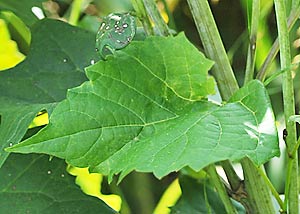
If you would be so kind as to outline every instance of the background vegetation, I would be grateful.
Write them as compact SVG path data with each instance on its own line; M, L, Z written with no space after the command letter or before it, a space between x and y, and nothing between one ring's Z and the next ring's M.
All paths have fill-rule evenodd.
M36 154L24 155L4 152L4 148L13 146L35 134L48 123L48 117L59 102L65 99L67 89L75 87L87 80L83 69L99 60L94 47L96 33L103 17L110 13L134 11L135 1L125 0L61 0L51 1L41 0L19 1L0 0L0 71L1 106L0 111L0 145L3 151L0 156L1 165L0 176L0 213L32 213L39 211L69 213L114 213L102 200L114 209L123 213L167 213L171 211L167 208L175 205L171 212L178 213L221 213L225 210L223 198L216 193L211 173L208 169L197 172L187 166L179 172L172 172L158 180L152 173L132 172L118 184L115 176L108 185L109 178L96 173L89 173L87 169L76 168L55 157L49 162L49 156ZM264 63L278 35L278 18L275 12L274 2L270 0L259 1L260 13L251 11L253 1L218 1L214 0L209 3L231 65L240 87L244 85L247 67L252 66L258 79L267 79L272 75L271 82L266 87L276 119L281 155L264 164L266 173L278 194L284 194L286 190L286 174L288 158L286 158L284 136L285 122L282 89L282 75L287 67L280 62L279 56L275 56L267 70L264 70ZM199 50L205 53L206 47L200 38L195 22L187 1L179 0L161 0L156 2L161 15L172 31L177 32L183 31L191 43ZM291 61L294 66L289 67L294 85L296 114L299 114L300 94L299 55L300 39L300 19L293 19L292 14L299 14L300 6L299 1L285 1L286 12L293 21L289 22L289 40ZM56 89L47 97L38 90L39 84L48 85L50 78ZM256 46L255 60L249 64L249 48L251 44ZM45 20L39 21L43 17L60 20L76 27L76 28L67 27L62 24ZM100 198L100 200L82 194L75 184L73 175L78 175L76 181L86 193ZM247 212L239 202L234 201L234 205L238 213ZM35 104L29 106L7 99L9 97ZM218 102L222 102L218 90L216 95L208 97ZM277 211L288 206L275 201ZM164 43L160 46L171 51L177 50L171 45L167 47ZM238 174L242 174L240 163L235 163ZM256 34L256 41L252 44L251 35ZM258 15L257 20L252 19L251 15ZM60 72L50 74L59 67ZM218 166L218 172L224 174L223 170ZM51 50L61 50L54 55ZM259 98L253 95L252 98L259 102ZM257 26L253 28L252 22L257 22ZM91 69L88 78L93 78ZM153 58L157 53L152 50ZM31 122L28 131L26 125ZM25 59L22 64L14 66ZM52 204L49 208L49 197ZM152 170L158 176L158 171ZM42 197L42 202L36 199ZM31 85L37 86L32 90ZM263 92L255 95L262 96ZM142 22L137 23L142 27ZM77 37L76 41L72 33Z

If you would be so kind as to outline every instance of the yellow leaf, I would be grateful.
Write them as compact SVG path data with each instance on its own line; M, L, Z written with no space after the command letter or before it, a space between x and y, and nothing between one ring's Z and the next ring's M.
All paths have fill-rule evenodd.
M5 22L4 20L0 19L0 66L0 70L4 70L13 67L17 64L24 60L25 56L21 53L18 50L18 49L17 45L15 41L11 40L10 35Z
M79 168L70 166L69 168L68 166L68 172L72 175L77 176L76 179L76 184L78 184L81 188L84 193L92 196L96 196L97 197L103 201L115 210L120 211L122 201L120 197L120 196L112 194L108 195L105 195L101 193L101 184L103 179L103 175L98 173L89 173L88 168Z

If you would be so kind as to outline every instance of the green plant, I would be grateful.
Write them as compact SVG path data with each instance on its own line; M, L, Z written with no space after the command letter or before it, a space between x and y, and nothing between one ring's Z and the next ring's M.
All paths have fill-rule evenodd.
M168 213L159 209L162 202L157 203L162 193L161 188L168 188L166 196L171 187L177 184L175 178L179 177L182 195L178 202L173 198L171 213L299 213L298 155L299 142L296 135L296 123L299 119L295 112L294 90L289 35L288 31L295 25L300 13L300 1L294 0L287 9L283 0L274 0L278 31L278 38L260 70L255 59L261 54L256 47L260 20L260 0L245 1L248 24L248 42L244 83L240 88L227 55L208 2L199 0L188 0L187 2L201 39L205 54L201 53L187 38L182 31L173 36L173 32L162 18L162 12L152 0L132 0L132 7L139 25L144 27L131 42L126 38L126 45L119 47L109 34L101 28L99 32L108 37L98 36L97 47L104 59L100 59L95 50L96 33L92 26L101 24L90 16L79 21L80 14L92 1L74 0L69 10L63 14L70 23L90 30L90 32L57 20L47 19L38 21L29 15L27 9L36 6L42 7L41 2L32 0L22 4L0 0L0 10L10 10L20 17L30 29L32 41L25 61L13 68L0 72L0 167L0 213L74 213L113 213L117 212L100 200L84 195L74 183L74 179L66 171L66 163L75 167L88 167L90 172L100 173L107 176L109 184L103 183L103 190L122 196L121 213L150 213L158 203L156 213ZM264 164L274 157L279 156L278 133L269 93L264 84L272 83L281 74L286 131L287 158L284 201L265 173ZM28 38L26 28L16 16L10 24L20 38ZM266 80L268 70L279 49L281 70ZM243 168L244 180L237 175L232 162L239 162ZM144 188L140 208L133 201L140 187ZM222 103L211 102L208 97L216 92L216 87L222 99ZM49 114L49 124L36 124L37 117ZM159 179L170 177L171 181L159 182L148 174L137 174L132 171L152 173ZM228 182L215 170L221 166L224 170ZM167 3L162 1L169 18L173 19ZM1 12L1 17L6 18L8 12ZM104 47L109 48L109 53L102 53ZM290 12L288 24L285 10ZM131 20L131 29L135 29L135 22ZM128 32L131 40L135 32ZM159 188L149 193L156 184ZM257 68L257 80L253 79ZM171 172L178 172L174 178ZM207 74L211 69L212 75Z

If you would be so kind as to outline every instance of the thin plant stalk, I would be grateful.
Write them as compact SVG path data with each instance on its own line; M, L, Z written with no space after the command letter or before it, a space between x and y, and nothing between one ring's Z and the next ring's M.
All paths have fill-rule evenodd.
M273 44L266 59L261 67L258 72L256 78L262 81L264 81L268 73L268 70L272 62L275 58L279 50L279 46L278 37ZM300 16L300 7L299 7L292 11L288 19L288 31L290 31L292 27L293 27L297 20Z
M295 111L294 90L293 84L292 73L290 69L283 73L283 78L282 89L283 93L284 113L285 118L286 128L288 134L286 138L287 151L290 155L297 142L296 141L296 127L295 122L289 120L290 116L295 115ZM285 69L291 67L291 62L290 45L288 28L287 23L285 3L284 0L274 0L275 4L275 10L277 22L278 34L280 51L280 55L281 69ZM285 203L284 212L288 211L288 213L299 213L299 195L298 172L298 158L296 153L294 157L288 155L288 167L286 179L287 184L285 190Z
M154 0L142 0L145 8L148 14L152 20L156 29L157 34L161 36L167 36L171 35L169 31L169 29L167 25L163 19L160 13Z
M72 4L72 7L70 15L69 22L72 25L77 25L80 15L82 6L84 0L74 0Z
M210 165L206 167L206 170L209 175L212 179L216 188L217 191L225 207L226 211L226 213L230 214L234 214L237 213L229 197L228 196L226 189L219 176L214 165Z
M262 168L258 168L258 170L260 174L271 191L272 194L276 200L282 210L284 209L284 204L275 188L269 179L266 175L264 170Z
M136 15L139 19L140 20L147 35L154 35L154 31L152 27L151 22L148 16L142 0L131 0L132 5L136 13Z
M249 81L253 79L254 73L255 64L256 54L256 44L258 28L260 16L260 0L252 0L252 4L250 27L249 42L247 58L246 69L245 75L244 84L248 83Z
M223 44L211 11L208 2L205 0L187 0L191 11L198 31L207 56L209 58L215 61L212 72L213 75L216 79L218 86L221 95L224 100L228 100L239 88L238 84L235 77L229 61Z

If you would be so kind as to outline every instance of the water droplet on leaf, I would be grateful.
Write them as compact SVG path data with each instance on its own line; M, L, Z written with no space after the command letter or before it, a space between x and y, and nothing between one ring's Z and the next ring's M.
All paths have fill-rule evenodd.
M66 57L64 60L63 58L63 62L66 63L67 61Z
M47 174L51 174L52 173L51 170L48 170Z

